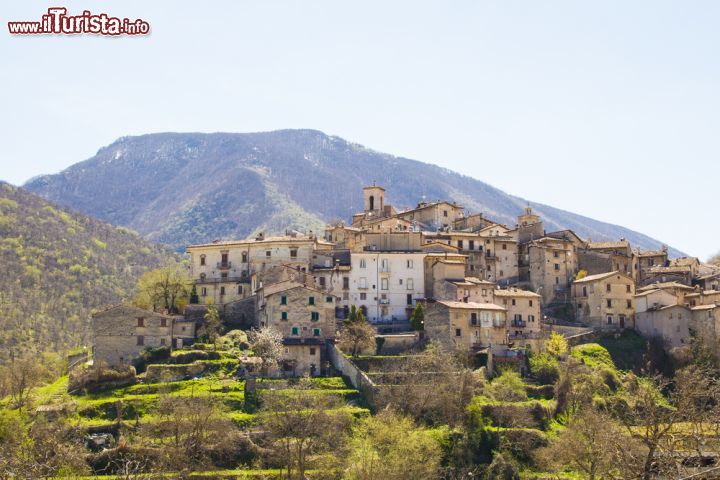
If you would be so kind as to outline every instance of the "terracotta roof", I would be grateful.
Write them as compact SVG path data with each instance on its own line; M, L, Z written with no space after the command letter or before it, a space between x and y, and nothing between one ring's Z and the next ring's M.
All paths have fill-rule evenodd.
M304 236L271 236L260 240L253 238L242 240L234 240L218 241L207 243L190 245L186 249L202 247L225 246L246 245L285 242L296 243L307 243L322 242L319 240Z
M685 298L692 298L699 297L702 295L707 296L720 294L720 291L714 290L707 290L705 291L688 294L685 295Z
M497 289L493 291L494 295L502 297L530 297L537 298L542 297L536 293L531 291L518 289L514 288L509 289Z
M691 307L689 308L694 311L697 310L709 310L713 309L718 308L718 305L714 304L710 304L706 305L702 305Z
M450 308L464 309L473 310L486 310L507 311L504 307L497 305L489 303L463 302L455 301L442 300L437 302Z
M627 248L630 244L626 239L621 241L617 241L595 242L588 242L588 249L598 249L621 248Z
M586 276L578 280L575 280L574 283L584 283L596 281L605 279L615 275L621 275L626 277L628 276L618 271L609 272L598 274Z
M670 266L666 267L662 266L655 266L648 269L648 272L653 273L688 273L692 271L689 265L685 265L683 266Z
M465 277L465 281L476 284L485 285L495 285L495 283L494 282L476 277Z
M694 288L677 282L657 282L638 288L637 291L640 292L655 289L660 289L677 288L687 290L694 290Z
M668 252L660 250L662 251L648 251L642 252L640 251L636 252L639 257L661 256L666 256Z

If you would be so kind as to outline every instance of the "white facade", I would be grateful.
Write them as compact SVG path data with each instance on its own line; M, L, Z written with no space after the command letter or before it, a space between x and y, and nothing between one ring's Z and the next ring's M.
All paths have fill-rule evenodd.
M349 303L365 311L367 320L372 323L386 323L396 320L406 320L418 300L424 298L424 258L426 254L421 252L377 252L352 253L350 276Z

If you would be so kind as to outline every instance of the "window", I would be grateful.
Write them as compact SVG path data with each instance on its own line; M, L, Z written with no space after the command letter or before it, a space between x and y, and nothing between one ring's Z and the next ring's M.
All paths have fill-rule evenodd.
M221 286L220 289L220 296L225 295L225 286Z
M502 250L507 250L507 246L506 244L502 244Z
M461 329L456 329L455 331L455 335L456 337L460 337L461 335Z
M612 301L611 299L607 299L607 306L608 308L612 308Z
M583 296L587 296L587 287L585 286L583 286Z
M313 336L318 337L320 336L321 332L320 328L313 328Z
M410 278L408 278L406 283L408 291L409 290L413 290L414 288L414 279Z
M287 305L287 297L285 296L281 296L281 299L280 304L283 305Z
M327 296L326 299L326 303L332 303L333 301L333 297L331 296Z
M206 278L206 274L205 273L201 273L200 275L200 279L203 280L207 279Z
M443 216L446 217L448 217L448 213L447 210L444 210L443 212Z
M326 285L326 278L324 277L319 277L319 284L321 287L325 287Z
M382 259L381 262L381 271L387 272L388 270L389 272L389 263L388 259Z
M161 346L165 346L166 344L166 340L165 338L161 338L160 340L160 344Z
M307 304L311 305L315 305L315 298L314 296L310 296L309 299L309 303Z
M459 249L463 249L463 240L458 240L457 243L457 245Z
M516 305L516 299L511 299L511 305L514 305L512 306Z
M200 256L200 264L201 266L205 266L206 264L206 254L205 256L204 254Z
M361 277L359 280L358 288L364 289L367 288L367 281L365 277Z
M316 355L316 348L314 347L310 347L309 352L310 355L312 356Z
M206 287L202 287L201 290L201 296L205 297L206 295L207 297L207 289Z
M298 250L294 248L290 250L290 257L293 258L297 258Z
M555 284L558 285L559 285L559 277L555 277Z
M608 284L606 284L606 292L611 292L611 286L608 282Z
M361 292L363 293L360 293L360 300L366 300L367 298L367 294L365 292Z
M528 315L528 321L530 322L534 322L535 318L534 315Z
M167 319L165 318L161 318L160 325L162 327L166 327L167 325Z
M406 304L408 305L412 305L413 301L412 296L412 294L407 294L406 297Z
M360 259L359 266L359 268L366 268L366 259Z
M311 312L311 321L318 321L319 319L319 312Z
M137 346L144 346L144 336L140 335L138 335L137 338Z
M472 312L470 316L470 320L472 325L477 325L477 314L476 312Z
M515 314L514 316L514 320L517 321L522 321L522 315L520 314Z
M626 291L627 293L631 293L631 285L627 284L629 285L626 285Z
M137 320L137 327L144 327L144 317L138 317Z
M228 273L226 272L221 272L221 278L226 279L228 278Z
M242 295L243 293L243 287L242 285L238 285L237 289L237 293L238 295Z
M399 279L399 285L402 285L403 283L403 279Z
M288 312L284 311L282 311L281 314L281 320L286 321L288 320Z
M298 331L298 327L292 327L291 330L291 335L296 336L299 334Z
M627 304L627 308L630 309L632 308L632 302L629 298L626 302Z
M241 262L243 263L247 263L247 256L248 256L247 252L242 252L241 257Z
M533 300L529 300L529 306L532 307L533 305Z
M349 277L343 277L343 289L349 289Z
M608 325L612 325L613 323L613 317L610 315L608 315L607 318L607 323Z
M559 271L560 269L560 268L559 264L555 263L557 264L554 264L554 270Z
M474 240L469 240L469 250L474 250Z
M553 257L555 258L559 258L559 252L555 251L553 253Z
M384 290L388 290L388 279L386 278L382 278L381 281L381 289Z
M269 258L271 257L271 250L267 250L266 253L266 257Z
M408 269L412 269L413 267L413 261L412 259L408 259L406 262L406 265Z

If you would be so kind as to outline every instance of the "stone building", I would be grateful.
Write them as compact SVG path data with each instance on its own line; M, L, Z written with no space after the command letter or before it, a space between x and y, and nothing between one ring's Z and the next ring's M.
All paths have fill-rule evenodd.
M640 293L652 290L662 290L671 294L676 297L676 304L685 304L685 295L696 292L694 288L677 282L657 282L650 284L637 287L637 292Z
M474 277L466 277L460 280L444 280L436 289L436 300L451 300L464 302L485 303L493 303L494 298L493 295L496 285L492 282Z
M637 281L636 271L634 268L634 259L632 250L629 241L622 239L618 241L594 242L588 242L585 247L578 249L578 266L580 270L586 271L588 275L592 275L612 271L619 271L630 276Z
M542 332L542 318L540 305L541 301L541 296L533 292L515 288L497 289L492 292L494 297L492 302L507 309L507 323L506 327L511 341L518 341L526 339L539 338Z
M647 338L659 337L663 339L667 349L675 348L687 344L690 340L690 332L692 328L692 311L687 307L683 305L669 305L650 309L636 314L635 325L635 329L643 336Z
M634 267L636 272L637 277L636 282L640 285L645 285L651 282L646 282L646 276L649 270L654 267L664 267L669 265L668 258L667 247L663 247L661 250L653 251L643 251L637 250L633 252L635 263Z
M666 306L674 305L678 304L677 297L673 294L667 291L660 289L652 289L639 292L634 296L635 302L635 308L636 314L642 312Z
M114 305L92 315L93 343L93 355L95 362L102 362L112 366L131 364L146 348L155 347L172 347L174 326L177 317L154 312L142 309L129 305ZM183 334L177 338L186 338Z
M272 285L265 285L257 291L260 327L269 326L276 328L283 335L285 352L282 368L282 373L287 376L296 376L307 374L315 376L321 374L322 364L329 359L328 345L333 345L336 334L336 322L335 317L336 297L331 294L290 280Z
M608 329L625 328L632 328L635 309L634 305L635 283L631 277L616 271L595 275L587 276L574 282L572 286L572 296L576 311L576 320L600 328Z
M341 250L330 250L316 251L313 255L311 268L314 281L314 287L325 292L332 294L338 299L337 306L342 310L348 312L350 305L350 284L351 254L350 250Z
M330 249L333 245L312 235L305 235L295 232L286 232L286 235L267 237L260 232L254 239L235 241L217 241L205 244L193 245L186 247L190 257L190 276L195 283L201 303L221 304L244 298L254 294L251 282L251 276L281 265L304 272L308 271L314 250Z
M503 306L487 303L444 301L428 302L425 312L425 333L428 339L438 343L446 348L454 348L458 347L476 351L483 348L491 348L497 345L507 345L507 333L506 329L507 311Z
M689 293L684 296L684 301L688 306L693 307L697 306L704 305L720 304L720 291L716 290L709 290L703 291L698 289L695 293Z
M525 269L526 281L532 290L540 294L544 305L548 305L552 303L568 303L570 299L570 286L578 270L573 242L569 240L550 237L542 237L525 245L524 249L526 253L521 255L520 272L521 281L523 277L523 269Z

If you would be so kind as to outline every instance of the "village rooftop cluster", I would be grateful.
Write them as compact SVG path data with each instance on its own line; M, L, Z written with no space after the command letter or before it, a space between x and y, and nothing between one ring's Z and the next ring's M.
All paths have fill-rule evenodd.
M290 231L281 236L258 235L246 240L212 242L188 246L190 273L197 297L181 317L118 305L95 314L93 320L95 359L114 365L130 363L149 347L181 348L192 343L209 305L217 306L227 326L246 329L271 326L282 333L285 356L274 376L322 375L335 364L335 340L353 305L363 313L388 351L406 349L422 341L463 348L488 360L522 358L528 350L540 351L550 329L575 325L601 331L635 329L646 337L662 337L668 349L688 342L694 331L716 338L720 330L720 270L693 258L669 258L666 246L656 251L640 251L623 238L612 241L585 240L570 230L546 232L541 217L527 206L513 227L497 223L480 214L466 215L462 206L450 201L422 202L412 209L398 210L386 202L385 188L375 185L364 187L364 209L347 225L342 222L327 226L323 236ZM409 320L418 303L424 308L424 329L413 330Z

